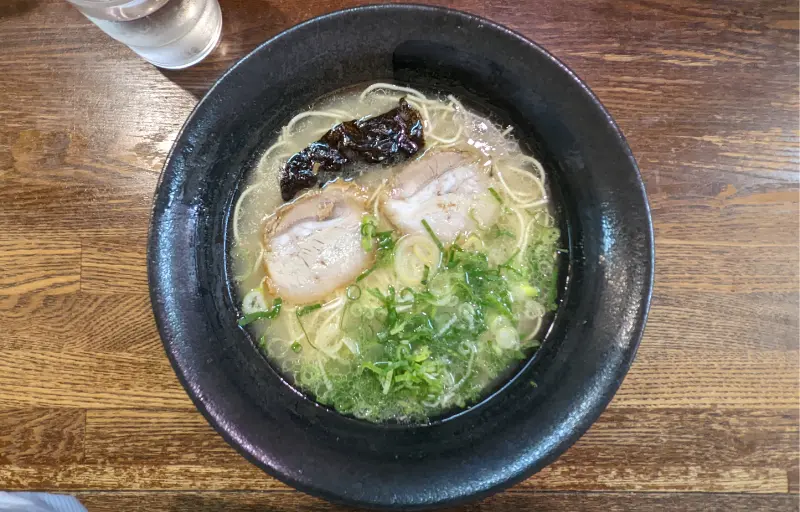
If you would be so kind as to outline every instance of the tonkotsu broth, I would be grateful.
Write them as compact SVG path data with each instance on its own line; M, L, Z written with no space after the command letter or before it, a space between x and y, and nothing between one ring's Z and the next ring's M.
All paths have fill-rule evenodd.
M242 306L243 319L270 360L303 391L341 412L371 421L422 421L474 403L538 347L544 320L555 307L557 287L556 265L558 236L540 162L522 152L510 127L501 127L465 109L456 98L433 95L389 85L377 84L328 96L290 121L266 151L239 198L232 217L234 240L230 258ZM408 160L391 165L359 164L354 180L327 184L321 197L318 186L300 193L285 207L279 188L280 173L288 158L317 140L337 123L382 114L397 106L403 96L423 117L425 148ZM361 258L368 262L364 271L321 298L308 302L279 299L280 285L296 277L267 273L267 266L292 265L293 239L303 252L324 229L357 230L362 252L358 258L341 256L342 265L356 266ZM285 219L329 196L347 198L338 204L342 217L303 219L281 231ZM323 286L335 286L336 276L346 273L334 268ZM344 238L338 231L329 231L337 251ZM360 225L353 228L353 215L359 215ZM297 295L284 286L284 294Z

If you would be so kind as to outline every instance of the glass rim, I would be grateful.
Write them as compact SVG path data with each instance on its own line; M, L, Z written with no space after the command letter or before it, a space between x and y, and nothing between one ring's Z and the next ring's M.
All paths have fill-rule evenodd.
M105 8L110 7L131 7L147 3L153 0L67 0L67 2L80 7L101 7Z

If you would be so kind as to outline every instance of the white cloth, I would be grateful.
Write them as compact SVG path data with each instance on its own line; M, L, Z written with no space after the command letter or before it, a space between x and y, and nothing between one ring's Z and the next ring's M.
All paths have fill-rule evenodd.
M87 512L87 509L74 497L62 495L45 493L19 492L4 492L0 491L0 512Z

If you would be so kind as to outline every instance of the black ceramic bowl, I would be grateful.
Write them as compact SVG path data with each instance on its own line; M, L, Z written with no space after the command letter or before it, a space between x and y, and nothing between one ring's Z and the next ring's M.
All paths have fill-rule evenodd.
M380 508L423 508L457 503L487 495L522 480L556 459L592 424L614 395L633 359L645 323L652 284L654 253L648 204L634 158L616 125L592 93L569 69L537 45L492 22L456 11L413 5L386 5L345 10L308 21L266 42L228 71L199 103L182 130L165 165L157 191L149 238L148 259L151 299L164 345L176 372L197 407L230 444L266 472L296 488L336 502ZM315 99L345 86L385 80L458 94L475 107L513 124L522 143L544 160L570 247L560 307L540 351L503 387L480 404L450 418L423 426L376 425L349 418L316 404L289 386L236 325L237 308L225 265L231 207L244 178L280 127Z

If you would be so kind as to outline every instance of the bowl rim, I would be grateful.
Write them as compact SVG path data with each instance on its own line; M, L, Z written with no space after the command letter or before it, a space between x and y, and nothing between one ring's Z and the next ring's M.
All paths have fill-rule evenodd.
M238 60L219 76L196 104L180 128L166 157L154 190L147 241L147 257L149 294L163 348L179 381L196 408L223 439L247 460L274 478L298 490L338 504L376 508L416 510L458 505L487 497L499 491L509 488L526 479L539 470L532 465L528 465L509 478L499 483L443 501L418 505L391 504L357 502L314 485L309 485L272 468L259 459L231 434L208 408L205 399L195 390L165 335L163 308L158 305L155 263L152 253L157 225L156 202L168 171L187 131L224 81L248 61L274 43L308 27L327 20L370 11L414 10L420 12L455 15L505 34L552 62L576 84L603 117L606 124L610 127L634 174L643 203L646 228L645 239L644 292L640 299L641 314L637 319L638 326L614 372L619 376L615 384L603 389L602 397L582 417L570 434L561 438L548 452L541 467L551 464L581 437L606 409L620 387L632 364L644 333L652 299L655 271L655 245L651 209L639 167L626 139L616 122L588 85L565 64L539 44L516 31L479 15L456 9L410 2L384 4L368 4L341 9L310 18L281 31L260 44Z

